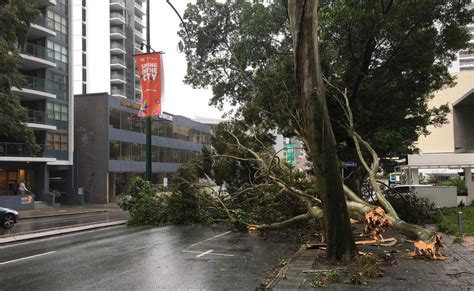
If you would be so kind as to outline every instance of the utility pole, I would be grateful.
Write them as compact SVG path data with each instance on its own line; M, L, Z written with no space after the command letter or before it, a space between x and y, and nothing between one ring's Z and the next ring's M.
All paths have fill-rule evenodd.
M151 116L146 116L146 165L145 180L150 181L152 180L152 158L151 160L152 155L151 151L152 147L151 145L152 141L151 137L152 123ZM146 24L147 28L146 39L146 53L150 53L151 49L150 42L150 0L146 0Z

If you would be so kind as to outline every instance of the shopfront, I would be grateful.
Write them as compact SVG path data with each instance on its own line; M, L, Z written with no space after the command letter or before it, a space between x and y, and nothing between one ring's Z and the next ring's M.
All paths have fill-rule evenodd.
M41 183L36 179L37 165L30 163L3 163L0 167L0 207L12 208L18 210L28 210L34 208L34 193L42 187ZM24 193L27 195L21 195L18 187L22 181L30 192Z

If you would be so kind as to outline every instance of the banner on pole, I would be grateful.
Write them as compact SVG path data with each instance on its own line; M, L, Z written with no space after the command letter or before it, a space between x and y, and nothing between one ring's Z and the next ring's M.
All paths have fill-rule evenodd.
M135 60L137 67L141 85L141 106L138 116L143 117L160 116L162 112L163 72L161 53L149 53L145 54L135 55Z

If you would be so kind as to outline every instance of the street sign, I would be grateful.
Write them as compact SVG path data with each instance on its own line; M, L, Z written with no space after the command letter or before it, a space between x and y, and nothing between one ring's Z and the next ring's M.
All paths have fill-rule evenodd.
M284 145L285 151L285 156L288 162L293 166L297 165L296 164L295 151L296 144L286 144Z
M352 161L346 161L348 162L344 162L342 163L343 167L348 168L355 168L359 165L356 162Z

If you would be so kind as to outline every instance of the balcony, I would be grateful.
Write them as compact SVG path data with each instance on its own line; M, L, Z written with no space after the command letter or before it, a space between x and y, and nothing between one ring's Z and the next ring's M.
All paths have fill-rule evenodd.
M134 17L135 23L135 27L142 29L146 27L145 21L143 19L136 16Z
M117 55L126 54L126 50L124 45L123 44L119 42L114 41L110 43L110 47L111 55Z
M24 84L21 89L14 87L12 88L12 92L21 97L21 101L27 101L47 99L56 99L57 90L54 89L54 83L48 80L31 76L25 76L25 80Z
M24 52L20 53L21 58L19 63L20 69L25 70L33 70L47 68L56 68L56 63L54 63L54 60L49 57L47 52L50 50L40 45L32 43L27 43Z
M126 95L124 90L122 89L116 88L112 88L111 91L111 95L114 96L120 97L122 98L126 98Z
M135 14L141 16L145 15L146 13L142 5L136 2L134 4L135 10Z
M48 113L48 119L46 115L46 112L42 111L34 110L28 110L28 114L27 125L32 128L38 129L51 130L57 130L57 127L52 123L48 121L49 117L52 113ZM54 117L54 112L53 114L53 119Z
M47 27L47 24L46 17L43 16L38 19L33 23L31 25L29 29L28 35L28 39L34 40L35 39L43 38L48 37L54 37L56 36L56 32Z
M124 60L120 58L116 57L112 57L110 62L111 64L111 68L116 69L125 69L127 68Z
M110 28L110 39L113 40L126 39L125 32L123 28L115 26L114 26Z
M37 7L46 7L53 6L57 5L57 1L55 0L29 0L28 2L32 4Z
M126 9L125 5L125 1L123 0L110 0L110 9L111 11L124 10Z
M145 41L145 37L142 32L138 31L139 30L134 30L136 38L136 40L140 41L138 42L143 42Z
M119 25L126 24L125 18L121 13L115 12L111 12L110 15L110 23L114 25Z
M27 147L25 143L0 142L0 161L29 161L33 158L33 161L41 161L43 162L56 161L55 157L49 153L45 149L45 144L39 144L40 150L35 153L30 152Z
M111 83L114 84L126 84L126 79L125 75L117 72L112 72L111 75Z

